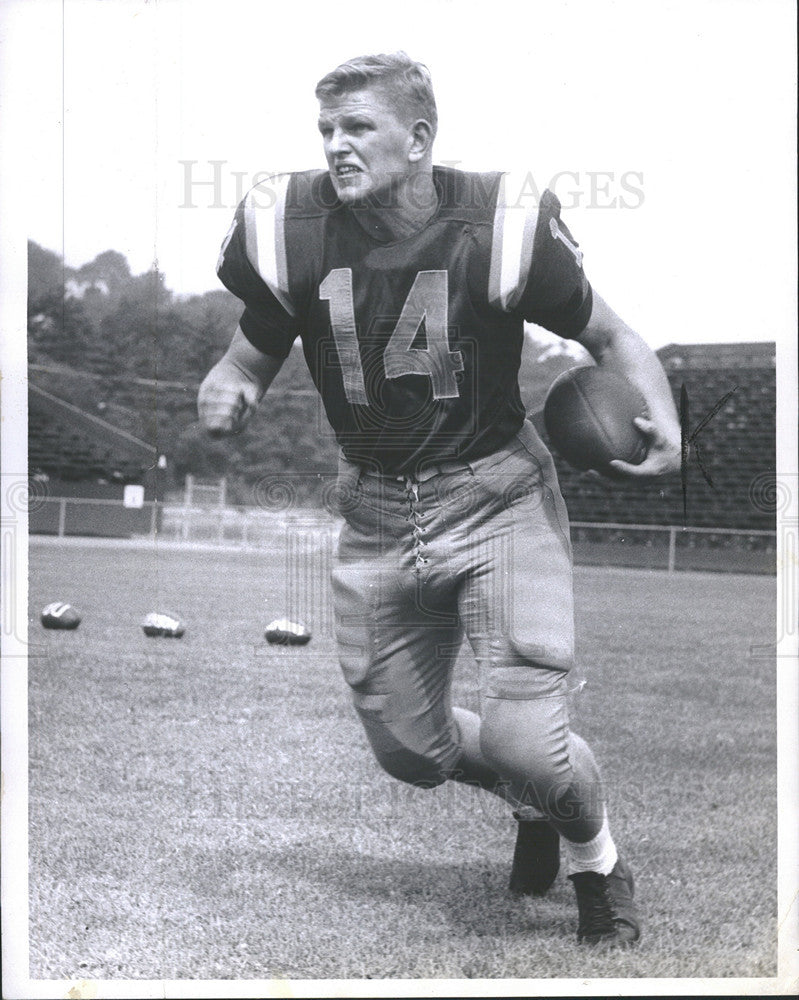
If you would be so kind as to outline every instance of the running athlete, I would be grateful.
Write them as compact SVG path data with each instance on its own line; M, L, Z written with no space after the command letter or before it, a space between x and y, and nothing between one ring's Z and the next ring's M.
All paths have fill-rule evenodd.
M655 354L592 290L583 271L582 253L560 217L559 200L547 191L535 205L523 202L508 175L470 173L432 165L437 116L429 72L402 53L353 59L324 76L316 88L327 169L280 175L252 189L239 206L219 257L218 276L245 306L228 351L203 381L199 397L200 418L211 435L235 433L251 415L298 337L340 448L339 493L344 520L333 579L339 657L358 714L379 764L398 780L432 788L449 779L478 785L508 800L519 822L510 887L518 893L542 894L558 874L560 837L578 902L578 941L628 946L641 935L630 869L619 856L610 832L595 758L585 742L570 731L567 700L574 657L571 561L568 520L551 457L525 416L517 383L525 320L584 344L598 364L621 372L643 392L650 417L638 423L648 440L648 455L638 467L614 462L617 473L644 479L679 470L679 425L668 382ZM451 705L452 669L465 634L481 669L481 716Z

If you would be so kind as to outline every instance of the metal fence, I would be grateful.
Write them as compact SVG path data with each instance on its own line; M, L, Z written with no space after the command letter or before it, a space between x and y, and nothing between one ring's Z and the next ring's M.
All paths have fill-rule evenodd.
M607 523L571 522L575 563L586 565L615 565L648 568L664 568L670 573L680 570L703 570L776 574L776 531L761 530Z
M63 537L67 535L112 537L118 538L145 535L157 535L164 506L154 501L144 501L137 507L126 506L120 498L57 497L45 496L31 498L28 507L30 533L52 535Z
M328 536L336 532L340 521L324 509L293 509L289 511L270 511L249 507L214 507L144 501L140 508L125 508L120 500L55 497L38 498L30 516L30 534L151 539L188 544L202 544L249 549L272 548L296 537L321 532ZM774 574L776 570L776 531L611 523L571 522L575 563L582 565L614 565L668 570L669 574L681 570L707 570Z

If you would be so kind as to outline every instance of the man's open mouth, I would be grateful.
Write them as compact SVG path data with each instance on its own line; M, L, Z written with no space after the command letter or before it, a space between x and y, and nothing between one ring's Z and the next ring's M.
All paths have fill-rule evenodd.
M360 168L351 164L344 164L336 167L335 170L337 176L342 177L349 176L361 172Z

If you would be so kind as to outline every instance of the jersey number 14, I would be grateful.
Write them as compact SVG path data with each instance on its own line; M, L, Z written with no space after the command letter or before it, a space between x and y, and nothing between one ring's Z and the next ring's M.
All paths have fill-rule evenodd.
M450 351L448 337L448 274L445 269L418 272L383 354L385 376L390 379L412 374L428 376L431 380L433 398L438 399L459 397L456 373L464 370L461 351ZM343 373L344 389L349 403L368 405L363 368L358 344L351 268L337 268L330 271L319 287L320 299L329 303L332 330ZM422 348L412 346L423 321L425 325L427 346Z

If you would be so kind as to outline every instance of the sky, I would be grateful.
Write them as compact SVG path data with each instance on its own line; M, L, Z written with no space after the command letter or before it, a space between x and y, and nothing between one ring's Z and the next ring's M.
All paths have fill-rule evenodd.
M213 268L237 201L261 173L324 166L316 123L315 83L327 70L357 53L402 49L431 67L441 120L435 160L472 169L516 169L530 175L537 190L550 187L561 197L564 219L584 250L586 271L595 288L654 347L681 341L775 340L793 333L795 184L793 6L783 0L621 0L476 3L472 0L276 4L249 0L64 0L0 0L0 39L13 64L3 75L4 92L20 108L26 164L25 235L78 266L109 248L124 253L137 274L156 261L174 292L196 293L219 287Z

